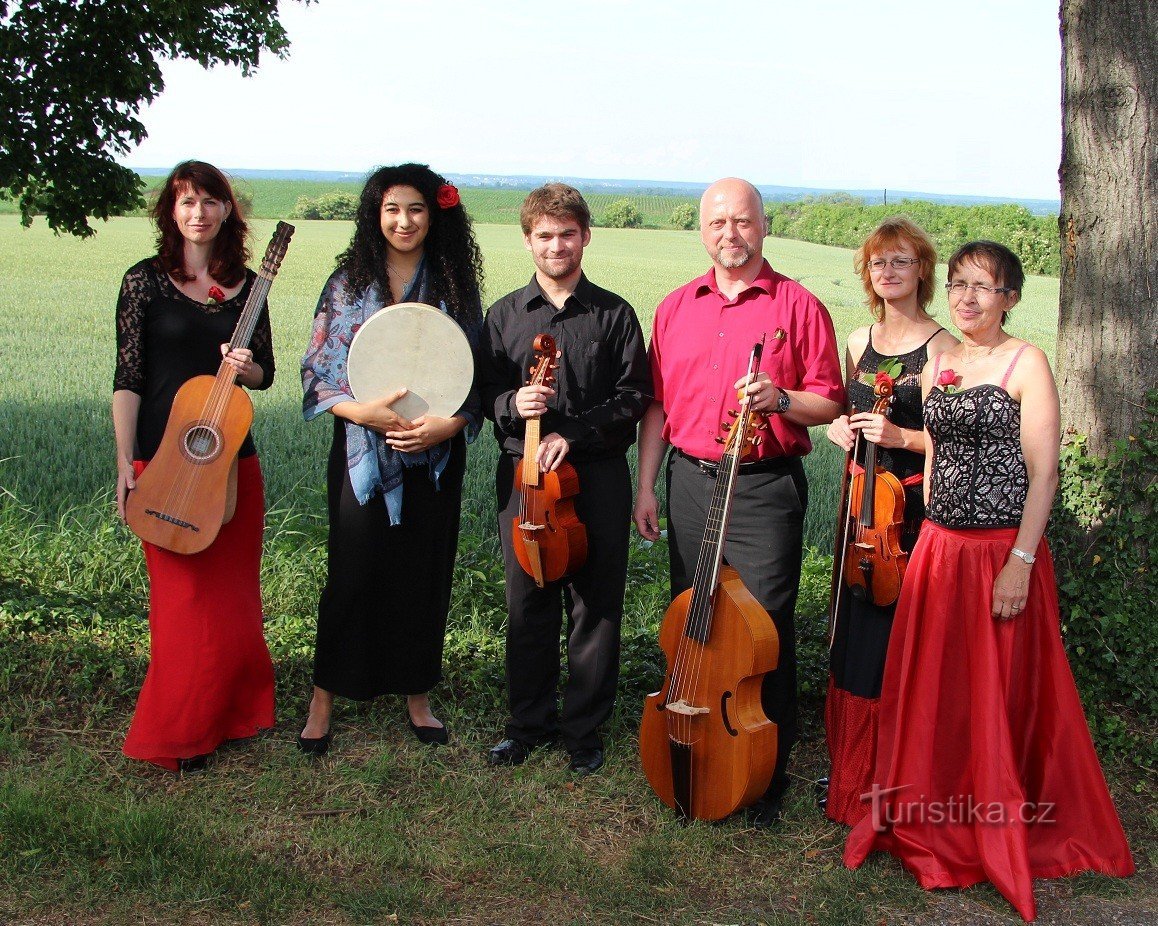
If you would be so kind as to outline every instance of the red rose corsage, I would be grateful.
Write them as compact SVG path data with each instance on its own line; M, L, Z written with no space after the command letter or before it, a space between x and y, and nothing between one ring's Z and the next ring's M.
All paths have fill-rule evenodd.
M956 391L959 380L958 374L951 368L940 370L937 381L939 385L948 395Z
M436 195L437 204L442 209L448 209L459 205L461 201L460 194L456 187L448 183L444 183L439 189Z
M213 305L225 300L225 294L220 288L215 285L209 288L206 304Z

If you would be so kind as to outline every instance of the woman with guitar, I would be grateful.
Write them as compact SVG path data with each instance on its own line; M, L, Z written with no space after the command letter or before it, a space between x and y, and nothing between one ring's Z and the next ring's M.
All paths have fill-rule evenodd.
M161 444L177 391L193 376L217 373L224 360L241 384L251 389L268 389L275 374L268 311L261 311L249 347L228 348L256 278L247 268L247 226L226 176L206 162L188 161L177 166L164 183L151 212L158 230L158 254L131 267L124 277L117 306L117 356L112 409L117 446L117 506L123 519L127 497ZM198 769L223 741L251 736L274 723L274 672L263 634L259 576L264 510L262 475L252 438L246 434L236 462L236 509L206 550L185 555L145 542L144 548L150 583L150 664L123 750L127 756L180 772Z
M427 694L441 678L442 651L459 527L461 489L465 466L465 427L476 433L481 409L473 388L459 412L448 418L424 415L411 421L391 409L404 390L371 402L356 402L349 384L347 360L354 333L380 308L402 302L418 302L441 308L462 327L473 344L481 326L482 258L457 190L425 165L408 164L376 170L361 193L353 238L322 291L302 369L305 419L332 413L333 436L327 473L329 521L327 580L319 604L313 691L307 720L297 742L302 751L318 757L328 751L334 695L365 701L386 693L406 695L410 731L424 744L448 743L448 728L433 714ZM440 363L440 344L428 344L430 365Z
M925 513L921 486L925 449L921 415L920 374L927 361L958 342L926 312L934 294L935 249L923 230L907 219L896 217L885 220L870 234L855 255L855 267L861 278L875 322L851 332L847 342L846 365L850 412L833 421L828 430L829 440L849 453L845 476L845 491L836 527L830 672L825 718L831 768L822 804L829 818L852 826L868 811L860 797L870 784L875 753L877 707L903 555L890 556L888 550L873 552L891 525L864 523L860 504L850 505L848 500L872 480L878 499L885 486L865 473L866 457L875 457L875 469L889 474L902 516L893 532L899 541L899 553L911 551ZM894 581L891 590L881 585L891 567Z

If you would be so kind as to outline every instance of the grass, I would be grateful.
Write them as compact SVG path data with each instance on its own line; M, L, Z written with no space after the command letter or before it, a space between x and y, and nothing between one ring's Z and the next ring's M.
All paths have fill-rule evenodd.
M112 440L108 409L113 360L113 306L122 271L151 250L149 226L141 219L114 219L90 242L53 237L39 221L29 231L0 216L0 352L9 362L0 392L0 921L18 923L675 923L1012 922L1010 910L991 888L926 895L889 859L876 859L854 874L839 864L844 831L819 820L805 783L825 770L819 710L825 680L826 557L807 557L799 620L805 739L791 769L799 780L781 828L760 834L737 823L681 826L654 801L635 764L635 730L639 701L660 679L654 629L667 598L664 549L632 545L620 704L608 727L607 773L574 782L559 751L539 752L520 770L494 772L482 760L503 721L502 571L492 521L495 444L488 434L472 447L443 683L434 695L456 738L448 750L421 749L404 729L400 699L340 707L334 756L312 765L290 745L305 704L324 545L324 456L329 428L301 423L296 368L318 290L350 232L349 224L302 222L273 291L275 344L281 368L274 388L255 397L269 508L263 578L268 638L277 668L280 726L271 734L223 751L208 774L180 780L121 758L119 749L148 655L144 570L138 546L111 516ZM1077 923L1153 909L1154 814L1146 808L1154 786L1126 766L1108 770L1143 872L1131 886L1093 877L1041 885L1042 922ZM629 297L647 326L654 306L668 290L704 270L706 260L695 233L597 230L585 264L592 279ZM841 336L866 318L847 250L770 240L773 263L814 290L830 306ZM488 271L488 300L526 282L531 269L516 226L479 225ZM813 546L828 546L837 457L820 440L809 462L813 501L808 530ZM1013 329L1052 350L1058 281L1033 279ZM260 251L273 226L259 220L255 236Z

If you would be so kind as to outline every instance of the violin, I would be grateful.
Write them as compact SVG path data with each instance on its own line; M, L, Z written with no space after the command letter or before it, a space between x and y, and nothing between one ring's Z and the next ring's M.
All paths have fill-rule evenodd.
M564 459L552 472L542 472L536 459L541 437L540 419L536 417L525 421L524 455L515 468L514 488L520 495L519 514L513 519L512 544L518 563L540 588L580 569L587 560L587 533L575 512L573 499L579 492L579 480L574 467ZM556 342L550 335L540 334L534 338L535 363L530 367L529 385L552 385L560 353L556 348Z
M898 599L909 555L899 546L904 517L905 499L903 486L896 476L876 464L877 444L868 440L862 470L855 472L847 482L844 536L841 546L839 563L834 569L835 594L830 625L834 628L839 602L841 578L855 597L880 607L891 605ZM892 379L883 378L874 384L873 414L889 415L894 397ZM858 430L854 447L848 458L850 464L855 460L857 447L864 438Z
M659 799L686 818L717 820L753 803L766 791L774 771L777 753L777 727L762 710L761 689L764 675L778 667L779 639L771 617L747 590L735 569L723 564L723 548L740 459L761 440L754 432L766 428L768 423L752 410L750 398L741 392L741 406L729 431L717 474L692 588L677 596L665 612L658 640L668 662L663 687L646 698L640 730L640 755L646 777ZM763 340L754 347L748 373L754 377L758 369Z

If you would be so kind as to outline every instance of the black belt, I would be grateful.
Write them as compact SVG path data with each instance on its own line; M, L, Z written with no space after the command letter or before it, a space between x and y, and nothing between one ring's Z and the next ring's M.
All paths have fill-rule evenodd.
M748 474L770 472L789 472L800 463L800 456L779 456L739 464L739 473ZM718 463L694 457L678 448L674 448L675 453L697 466L704 474L716 478L720 467Z

